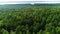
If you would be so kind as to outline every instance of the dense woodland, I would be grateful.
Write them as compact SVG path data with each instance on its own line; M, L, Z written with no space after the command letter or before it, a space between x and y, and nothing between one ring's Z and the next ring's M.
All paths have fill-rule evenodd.
M30 7L25 7L19 8L21 7L16 8L18 7L13 8L11 7L7 8L7 7L0 8L0 34L60 34L60 6L28 6Z

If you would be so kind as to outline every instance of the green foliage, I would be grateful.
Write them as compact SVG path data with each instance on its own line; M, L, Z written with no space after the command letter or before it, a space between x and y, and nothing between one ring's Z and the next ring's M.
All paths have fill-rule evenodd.
M11 30L10 34L15 34L17 33Z
M18 7L12 8L13 7L9 8L0 8L0 33L3 34L60 34L60 6L46 6L48 7L44 6L28 6L30 7L26 7L20 8L21 7L17 8Z
M1 30L2 34L9 34L7 30L3 29Z

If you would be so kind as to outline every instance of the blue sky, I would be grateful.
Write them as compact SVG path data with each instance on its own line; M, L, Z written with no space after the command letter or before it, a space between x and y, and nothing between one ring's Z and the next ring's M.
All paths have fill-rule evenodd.
M0 0L0 4L12 4L23 3L32 3L30 4L39 3L60 3L60 0Z

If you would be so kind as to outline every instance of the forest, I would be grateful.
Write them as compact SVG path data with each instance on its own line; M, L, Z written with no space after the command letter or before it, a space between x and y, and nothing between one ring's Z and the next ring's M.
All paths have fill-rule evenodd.
M60 6L29 6L27 7L20 7L22 8L18 7L13 8L11 7L2 7L4 8L0 7L0 34L60 34Z

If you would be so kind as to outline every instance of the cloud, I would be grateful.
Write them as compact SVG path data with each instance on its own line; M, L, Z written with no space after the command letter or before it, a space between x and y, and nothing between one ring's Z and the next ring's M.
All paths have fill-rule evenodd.
M3 1L1 2L6 1L60 1L60 0L0 0L0 2Z
M50 4L55 3L60 3L60 0L0 0L0 4L16 4L20 3L20 4L24 3L22 4L31 3L31 4L38 3L52 3Z

